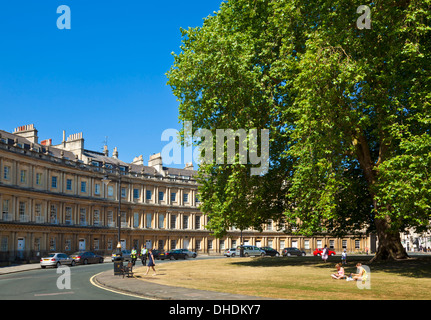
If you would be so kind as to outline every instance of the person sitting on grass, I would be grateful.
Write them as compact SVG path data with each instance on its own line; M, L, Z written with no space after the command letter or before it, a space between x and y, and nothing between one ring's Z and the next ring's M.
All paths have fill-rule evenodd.
M343 279L345 278L344 269L340 263L337 263L335 266L337 270L337 273L331 274L331 277L338 280Z
M358 273L356 274L350 274L350 277L346 280L355 281L362 281L364 284L368 278L368 275L365 269L363 268L361 263L357 263L357 265L356 265Z

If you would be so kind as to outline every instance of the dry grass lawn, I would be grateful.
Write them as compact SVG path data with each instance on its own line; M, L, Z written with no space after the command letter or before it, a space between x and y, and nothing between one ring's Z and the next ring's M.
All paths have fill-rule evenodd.
M358 289L355 281L335 280L329 276L336 271L334 265L339 261L339 257L331 257L328 263L323 263L319 257L289 257L241 258L223 258L217 259L176 261L172 263L156 264L157 276L151 276L152 270L144 277L145 267L137 267L135 276L145 281L152 281L159 284L256 296L278 299L296 299L367 300L387 300L430 299L431 285L431 257L415 258L405 261L386 263L368 264L369 256L350 257L345 273L356 272L355 263L359 261L369 266L371 271L371 289Z

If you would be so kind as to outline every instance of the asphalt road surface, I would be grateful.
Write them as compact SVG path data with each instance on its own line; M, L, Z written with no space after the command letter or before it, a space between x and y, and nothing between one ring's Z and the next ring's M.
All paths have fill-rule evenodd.
M90 280L95 275L101 272L109 270L113 270L113 262L106 262L101 264L79 265L73 267L69 267L64 270L53 268L39 269L22 272L0 275L0 301L9 300L142 300L142 298L126 295L106 290L93 285ZM155 264L174 263L177 261L163 260L157 260ZM196 259L206 259L217 258L203 256ZM136 266L141 268L142 264L138 259ZM69 278L67 273L70 272Z
M98 273L109 270L113 270L113 263L104 263L102 264L80 265L69 268L70 276L67 280L67 272L53 268L41 269L4 275L0 276L0 300L99 300L122 300L139 299L133 297L115 293L94 286L90 281L91 277Z

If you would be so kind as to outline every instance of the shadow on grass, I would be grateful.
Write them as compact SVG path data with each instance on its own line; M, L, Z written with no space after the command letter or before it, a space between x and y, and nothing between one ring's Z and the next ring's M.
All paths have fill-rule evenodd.
M417 278L431 278L431 256L413 256L406 260L395 261L377 262L369 263L373 256L350 256L347 261L349 262L344 267L347 273L356 272L356 264L359 262L370 267L371 271L378 272L392 273L395 275ZM326 263L319 257L280 257L276 258L272 257L254 258L251 260L237 261L239 260L232 261L232 265L255 267L274 267L305 266L328 269L328 272L333 272L335 268L335 264L341 262L340 257L330 257Z

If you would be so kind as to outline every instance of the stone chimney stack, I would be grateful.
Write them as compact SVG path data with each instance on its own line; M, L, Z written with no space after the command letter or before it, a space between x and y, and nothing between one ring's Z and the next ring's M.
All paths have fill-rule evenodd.
M193 163L191 162L187 163L186 164L186 165L184 169L187 170L193 170L194 168Z
M117 147L115 147L113 151L113 153L112 157L116 159L118 159L118 154L119 156Z
M151 155L149 160L148 162L148 166L153 167L160 173L163 174L163 169L161 153L156 153L158 154Z
M34 126L34 124L29 124L31 125L26 125L15 128L13 134L17 135L26 139L33 143L37 144L38 142L38 132Z
M104 155L108 157L109 156L109 152L108 147L107 145L104 145L104 152L103 150Z

